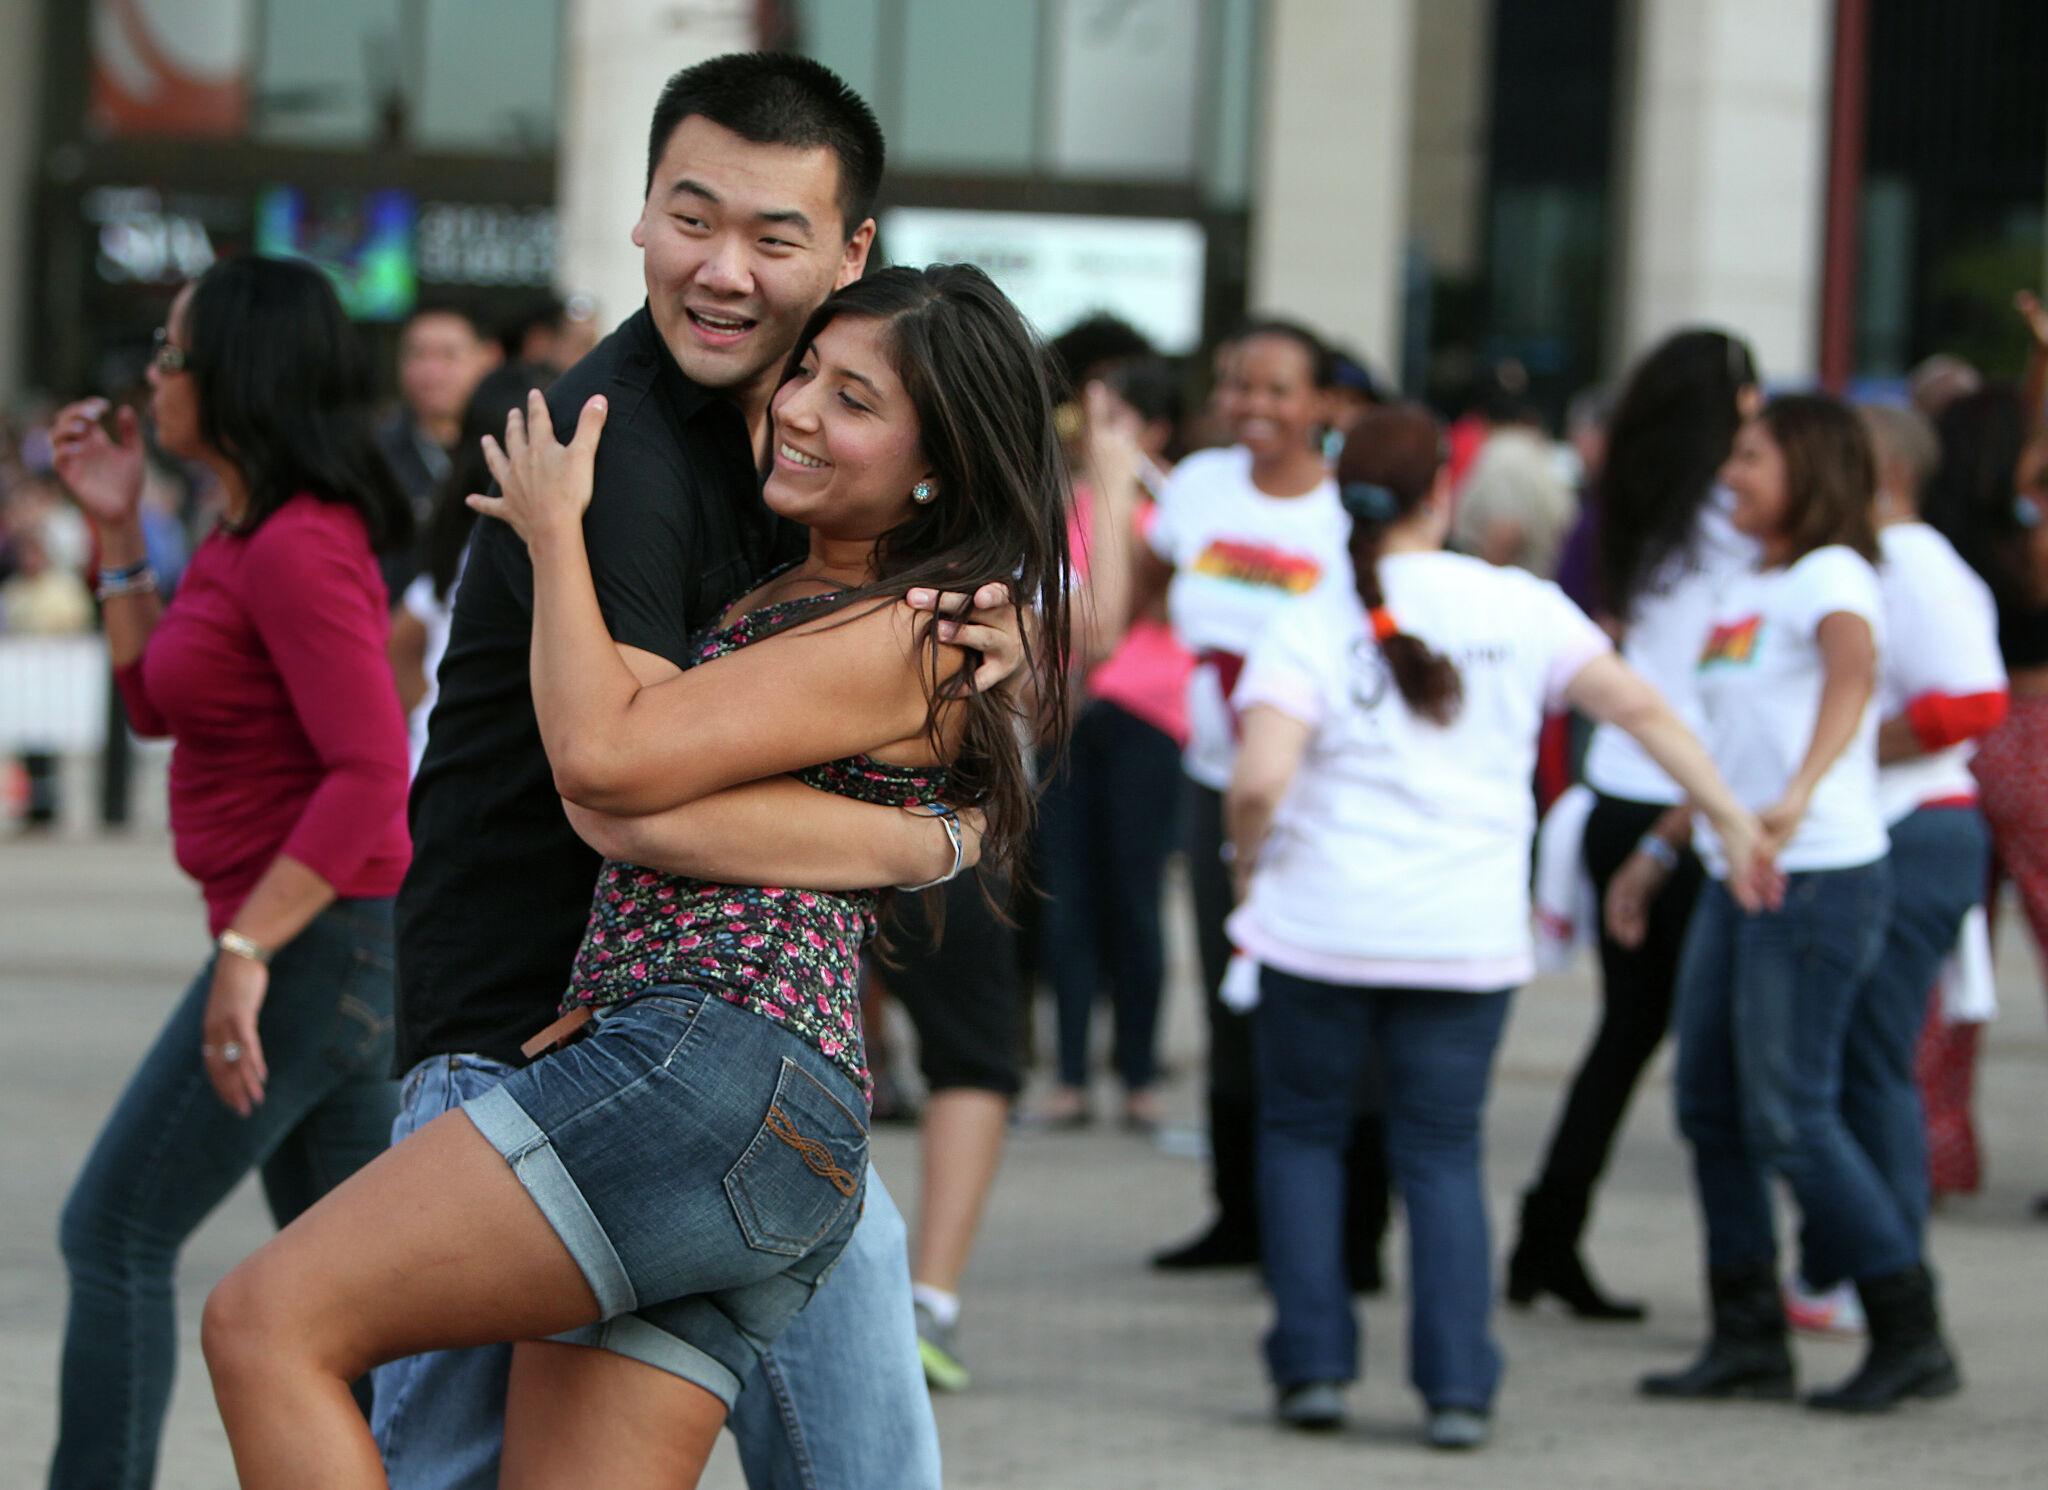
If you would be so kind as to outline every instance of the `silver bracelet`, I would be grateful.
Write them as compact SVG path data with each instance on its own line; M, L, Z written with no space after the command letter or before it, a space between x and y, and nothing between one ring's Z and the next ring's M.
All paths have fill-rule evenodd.
M953 852L953 866L944 874L923 884L895 886L898 891L913 893L944 885L961 874L964 858L964 842L956 811L951 808L940 808L924 811L914 808L905 808L914 815L932 818L940 822L950 841Z
M1659 834L1653 831L1644 834L1636 846L1636 850L1668 872L1675 870L1680 860L1679 850Z

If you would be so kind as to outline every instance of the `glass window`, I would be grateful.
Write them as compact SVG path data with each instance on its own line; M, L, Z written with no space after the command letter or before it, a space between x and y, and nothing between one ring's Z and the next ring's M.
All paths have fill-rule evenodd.
M1040 7L1034 0L903 0L901 115L890 143L893 159L904 170L1028 171L1034 163L1036 108L1038 102Z
M1053 89L1047 165L1061 175L1186 181L1195 173L1195 96L1201 70L1202 0L1054 0L1050 14Z
M399 58L409 53L401 45L401 0L325 0L316 4L274 0L264 7L256 92L251 111L254 135L276 144L365 145L388 134L388 123L403 120L405 93Z
M560 36L559 0L433 0L426 6L424 46L411 142L425 149L541 154L552 152L557 127Z

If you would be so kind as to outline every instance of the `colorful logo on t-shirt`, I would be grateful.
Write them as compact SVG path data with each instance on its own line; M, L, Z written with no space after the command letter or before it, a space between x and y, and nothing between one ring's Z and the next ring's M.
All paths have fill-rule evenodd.
M1699 663L1700 668L1718 665L1746 665L1754 661L1762 620L1760 613L1728 624L1713 627L1703 650Z
M1299 596L1313 590L1321 576L1321 567L1315 558L1255 543L1217 538L1201 553L1192 566L1196 573L1255 587L1281 590Z

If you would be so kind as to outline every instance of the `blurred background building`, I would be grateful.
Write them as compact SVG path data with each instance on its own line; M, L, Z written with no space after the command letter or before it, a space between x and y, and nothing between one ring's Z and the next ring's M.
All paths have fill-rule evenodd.
M1409 391L1446 393L1485 361L1514 357L1552 410L1672 324L1707 319L1748 333L1774 381L1894 379L1929 351L1959 351L1992 372L2016 368L2025 348L2008 296L2042 280L2048 172L2048 6L2036 0L853 0L0 0L0 407L38 390L61 396L132 380L177 283L234 249L299 252L329 265L388 355L398 321L420 297L472 307L487 321L543 288L592 294L607 325L638 304L638 262L625 236L639 205L648 110L668 72L719 50L767 44L821 57L873 101L891 142L882 248L898 258L971 257L991 265L1049 333L1092 308L1118 310L1171 352L1197 352L1248 311L1298 314L1352 345Z

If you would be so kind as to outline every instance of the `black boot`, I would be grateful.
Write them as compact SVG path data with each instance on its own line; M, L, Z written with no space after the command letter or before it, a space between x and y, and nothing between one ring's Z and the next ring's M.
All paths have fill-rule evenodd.
M1587 1196L1560 1194L1539 1189L1527 1192L1522 1203L1519 1235L1509 1261L1506 1296L1510 1304L1527 1309L1544 1292L1555 1296L1578 1318L1595 1321L1634 1322L1645 1318L1648 1311L1642 1302L1613 1298L1603 1293L1587 1272L1577 1250L1588 1210Z
M1385 1289L1381 1250L1390 1215L1390 1174L1386 1155L1384 1120L1380 1113L1366 1113L1354 1118L1346 1161L1345 1254L1348 1281L1353 1294L1376 1296Z
M1847 1381L1832 1389L1811 1394L1807 1404L1815 1409L1867 1413L1887 1411L1906 1397L1937 1398L1955 1393L1962 1385L1957 1365L1941 1336L1933 1280L1924 1265L1918 1264L1907 1270L1856 1284L1867 1320L1870 1344L1863 1363Z
M1709 1273L1713 1331L1704 1351L1692 1365L1679 1372L1650 1374L1640 1379L1639 1390L1647 1396L1698 1399L1737 1397L1788 1401L1794 1394L1794 1369L1786 1338L1786 1324L1775 1271L1768 1263Z
M1150 1265L1161 1270L1189 1270L1257 1265L1261 1255L1255 1178L1256 1104L1252 1099L1211 1094L1209 1104L1212 1181L1219 1214L1209 1228L1189 1242L1153 1255Z

